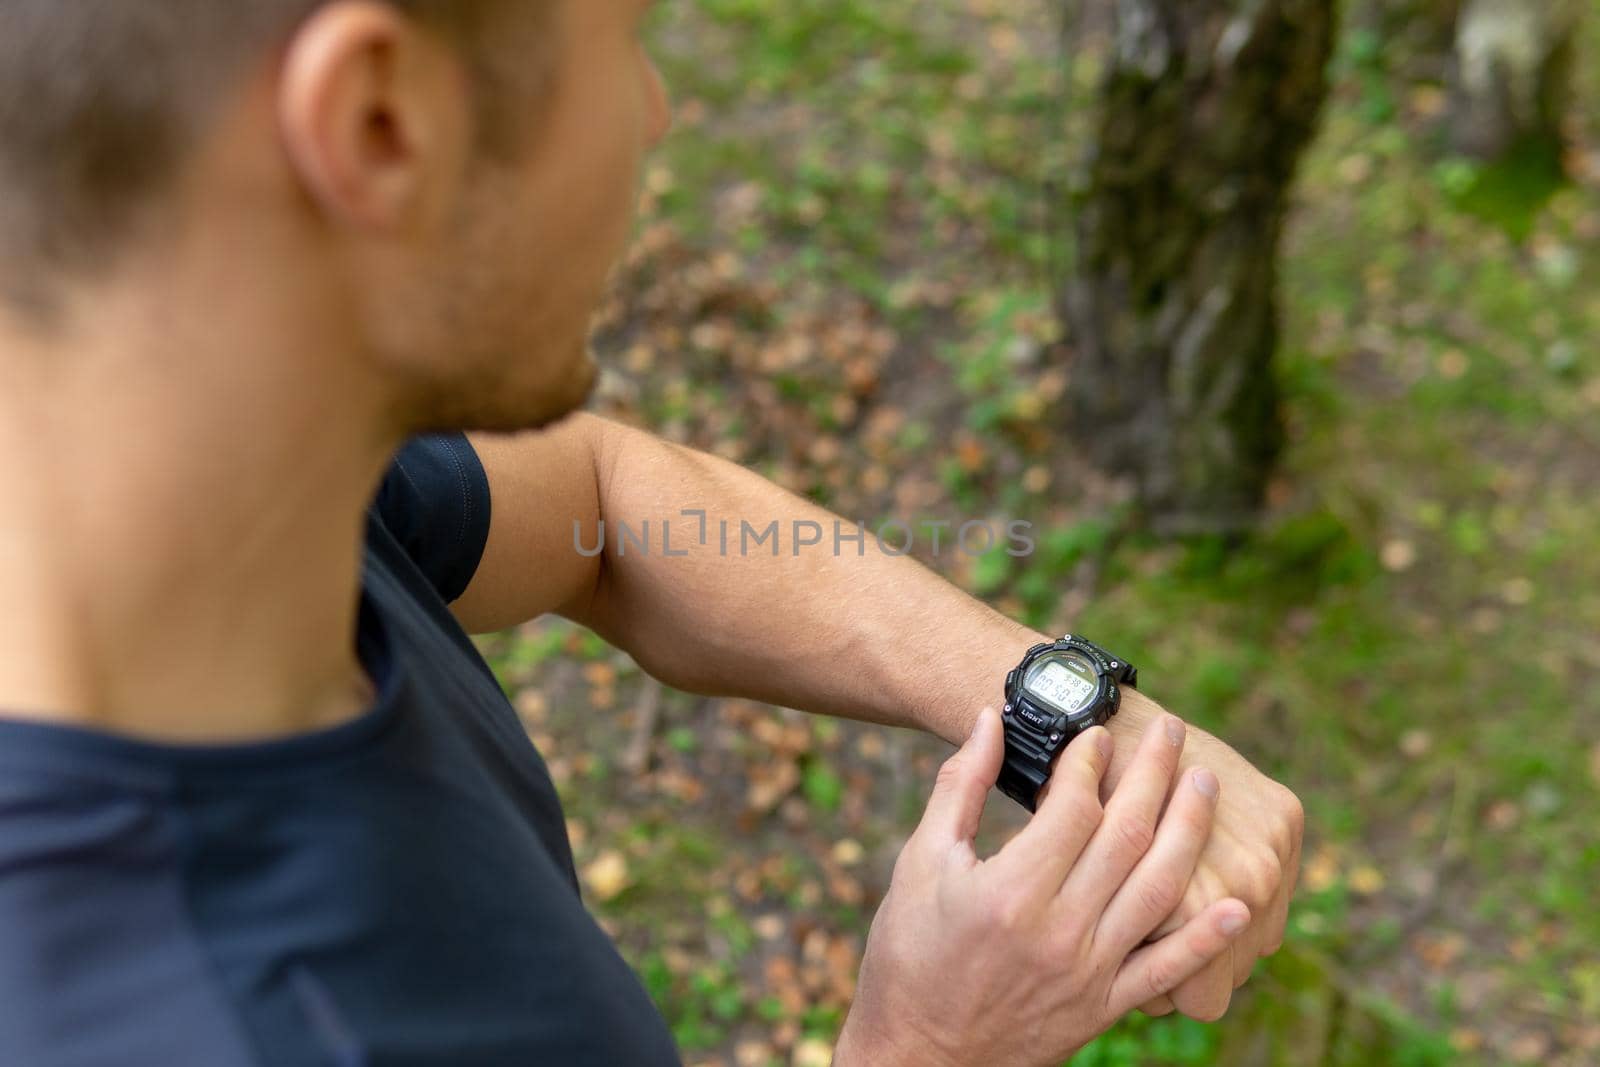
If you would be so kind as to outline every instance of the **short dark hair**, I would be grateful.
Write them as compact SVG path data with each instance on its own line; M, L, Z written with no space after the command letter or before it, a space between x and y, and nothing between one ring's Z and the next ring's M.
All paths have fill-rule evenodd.
M54 280L103 264L172 181L209 117L211 103L245 64L285 42L300 23L331 0L4 0L0 24L0 298L42 311ZM491 150L501 146L503 99L497 65L486 57L491 26L504 9L543 7L549 0L384 0L463 46L477 78L479 143Z

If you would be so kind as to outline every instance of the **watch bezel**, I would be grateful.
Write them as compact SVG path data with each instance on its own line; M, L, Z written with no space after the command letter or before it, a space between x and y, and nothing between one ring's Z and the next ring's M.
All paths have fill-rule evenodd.
M1120 689L1115 677L1122 662L1108 658L1104 651L1088 641L1069 634L1058 641L1033 645L1017 666L1008 674L1005 687L1006 707L1003 718L1019 717L1033 729L1049 733L1053 744L1065 736L1074 736L1084 728L1104 722L1114 714L1120 702ZM1096 691L1080 711L1069 714L1034 699L1023 689L1023 680L1035 663L1047 656L1068 652L1077 653L1093 666L1097 676Z

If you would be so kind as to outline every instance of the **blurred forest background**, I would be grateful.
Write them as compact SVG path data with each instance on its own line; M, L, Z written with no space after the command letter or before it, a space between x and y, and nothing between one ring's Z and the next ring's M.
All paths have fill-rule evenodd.
M644 224L599 333L603 412L743 463L851 518L1005 516L1035 523L1035 555L929 558L930 567L1046 632L1078 627L1138 662L1149 692L1297 789L1309 812L1305 864L1286 951L1262 967L1221 1024L1134 1018L1078 1056L1078 1065L1596 1064L1600 1048L1600 355L1600 14L1585 0L1349 0L1339 14L1318 0L1077 0L667 0L651 34L677 103L677 128L648 171ZM689 1064L825 1064L849 1001L866 928L947 746L922 736L665 690L593 635L555 619L482 641L562 788L586 893L668 1017ZM1207 62L1254 63L1252 96L1222 104L1139 63L1139 11L1213 11L1283 9L1290 28L1268 55L1197 37ZM1117 383L1165 358L1128 279L1169 297L1198 268L1267 311L1190 351L1215 386L1183 397L1166 365L1153 378L1160 410ZM1532 96L1500 78L1474 102L1462 68L1485 57L1533 66ZM996 847L1024 816L996 793L983 832ZM1180 456L1221 449L1197 470L1163 471L1149 426ZM1170 213L1174 189L1217 188L1199 216ZM1508 21L1536 45L1492 52ZM1131 439L1117 418L1155 419ZM1282 208L1282 263L1270 268ZM1326 44L1326 104L1316 72ZM1212 493L1205 478L1242 477ZM1223 514L1191 506L1225 497Z

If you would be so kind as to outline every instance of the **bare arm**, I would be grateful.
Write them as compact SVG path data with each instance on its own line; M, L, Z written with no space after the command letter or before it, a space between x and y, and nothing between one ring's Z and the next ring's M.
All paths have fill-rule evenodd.
M648 671L678 688L701 693L742 696L825 714L921 728L956 743L969 734L978 709L995 698L1000 681L1037 635L950 584L913 559L884 554L869 530L864 540L835 540L835 534L858 536L857 526L733 463L619 427L601 436L600 475L604 515L638 526L647 518L657 539L649 556L620 555L620 538L611 530L595 596L581 621L633 654ZM672 524L674 558L663 555L659 527L664 519ZM681 514L688 508L705 511L706 545L699 544L700 518ZM796 523L803 538L821 538L819 544L796 548ZM774 540L758 545L754 539L776 522Z
M579 415L541 433L471 437L491 481L494 520L483 561L468 591L452 608L469 632L493 632L551 612L588 626L634 657L651 675L685 691L750 698L821 713L926 729L956 743L968 735L977 710L997 695L999 682L1039 635L959 590L912 559L886 556L868 533L863 552L850 542L833 552L835 515L732 463L590 415ZM817 523L824 542L795 554L790 540L795 521ZM741 523L748 521L757 534L778 521L777 556L771 540L741 549ZM622 524L641 536L649 523L649 551L621 537ZM702 521L683 510L704 509L707 545L698 544ZM607 524L602 555L586 556L597 544L601 519ZM721 554L720 523L729 522L728 554ZM670 523L671 545L663 544L663 523Z
M650 674L684 691L751 698L808 711L921 728L958 744L970 734L981 708L997 702L1004 675L1041 635L989 608L911 559L884 554L869 534L863 552L851 541L834 551L835 515L734 464L586 414L542 434L475 440L490 476L495 516L484 564L456 610L469 630L498 629L551 611L588 626L627 652ZM1183 764L1213 769L1225 784L1213 834L1169 931L1229 895L1245 901L1254 917L1250 931L1174 996L1177 1007L1196 1017L1217 1017L1256 959L1281 944L1298 861L1303 815L1295 797L1213 737L1192 729ZM1126 754L1162 708L1132 692L1110 727ZM744 522L761 531L778 521L778 552L740 542ZM793 523L820 525L822 542L794 554ZM574 544L574 521L583 547L595 547L601 518L608 522L603 552L589 559ZM640 536L649 522L649 551L616 535L622 522ZM1108 791L1119 780L1126 761L1119 755L1108 772ZM704 511L708 537L700 544L700 519L684 510ZM662 541L662 522L671 522L671 556ZM720 532L725 519L731 528L724 556Z

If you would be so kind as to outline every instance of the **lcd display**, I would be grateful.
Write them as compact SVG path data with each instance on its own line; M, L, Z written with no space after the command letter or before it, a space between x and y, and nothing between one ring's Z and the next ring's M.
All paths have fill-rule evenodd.
M1097 685L1076 673L1059 660L1053 660L1045 663L1030 674L1027 685L1030 695L1053 705L1064 713L1071 714L1081 709L1097 690Z

